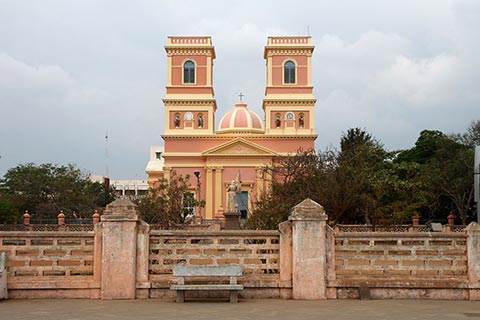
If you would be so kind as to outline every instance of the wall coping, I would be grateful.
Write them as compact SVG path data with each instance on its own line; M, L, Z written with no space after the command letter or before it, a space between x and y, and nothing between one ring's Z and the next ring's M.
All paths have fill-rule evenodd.
M0 231L0 237L15 237L24 238L37 237L44 238L57 237L61 237L74 238L79 237L83 238L88 237L94 237L94 231L69 232L61 231Z
M448 232L393 232L339 232L335 232L335 238L380 238L384 239L393 238L464 238L467 236L466 232L454 232L456 233Z
M203 230L151 230L149 235L168 236L279 236L280 232L277 230L223 230L219 231Z

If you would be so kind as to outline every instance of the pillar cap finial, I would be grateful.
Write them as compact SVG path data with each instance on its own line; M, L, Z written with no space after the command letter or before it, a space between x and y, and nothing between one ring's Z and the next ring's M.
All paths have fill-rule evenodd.
M325 221L328 220L328 216L326 214L324 209L321 205L309 198L307 198L293 208L292 212L287 220L300 220L304 221L313 220Z

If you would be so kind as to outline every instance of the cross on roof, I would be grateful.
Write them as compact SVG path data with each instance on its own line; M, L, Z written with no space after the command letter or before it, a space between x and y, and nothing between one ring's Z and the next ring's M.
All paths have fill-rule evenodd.
M242 101L242 99L244 96L241 91L240 94L238 96L240 97L240 101Z

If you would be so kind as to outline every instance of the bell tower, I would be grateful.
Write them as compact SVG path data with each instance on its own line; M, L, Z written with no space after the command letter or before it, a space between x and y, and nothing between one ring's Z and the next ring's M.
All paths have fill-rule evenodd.
M214 114L216 110L216 101L214 97L213 82L213 61L215 57L215 51L211 41L211 37L205 36L190 36L186 37L168 37L168 43L165 47L168 60L168 77L165 96L163 100L165 107L165 136L174 135L205 135L214 134Z
M312 74L312 56L314 48L311 43L311 36L286 36L284 37L268 37L267 45L264 50L264 56L266 60L267 82L263 104L263 109L265 113L265 124L266 134L273 135L311 136L314 140L316 136L314 129L314 107L316 100L313 95Z

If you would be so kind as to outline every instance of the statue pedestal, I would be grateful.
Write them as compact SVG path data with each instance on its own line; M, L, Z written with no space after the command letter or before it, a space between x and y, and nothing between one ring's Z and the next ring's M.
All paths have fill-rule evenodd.
M223 214L225 217L225 229L228 230L240 230L239 215L239 213L237 212L224 212Z

